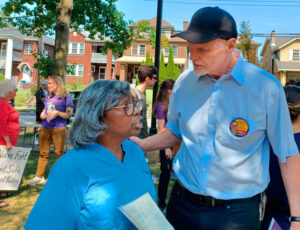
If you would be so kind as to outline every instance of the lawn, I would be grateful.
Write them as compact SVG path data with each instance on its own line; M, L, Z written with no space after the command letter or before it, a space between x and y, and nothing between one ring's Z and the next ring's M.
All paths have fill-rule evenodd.
M15 106L17 107L21 107L25 106L25 103L27 99L31 96L32 96L32 94L31 89L19 89L17 92L15 99Z
M5 199L1 199L9 203L9 206L6 208L0 208L0 230L19 230L24 229L23 227L30 212L43 186L43 185L34 186L34 187L27 186L27 182L35 176L35 175L39 153L34 150L29 157L24 172L20 187L18 191L14 192L12 196ZM154 176L159 177L160 172L159 163L149 164L150 169ZM47 165L45 176L47 178L52 165L54 164L55 160L54 153L50 154L48 166ZM171 189L175 181L171 179L169 187L168 196L169 197ZM158 179L155 183L156 189L158 184Z

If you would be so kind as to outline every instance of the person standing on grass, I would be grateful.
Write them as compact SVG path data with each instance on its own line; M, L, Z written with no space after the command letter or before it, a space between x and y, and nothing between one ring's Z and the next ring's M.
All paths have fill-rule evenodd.
M0 145L3 145L8 151L12 149L12 147L17 145L18 138L20 129L19 118L19 112L14 109L8 102L16 97L17 88L14 80L5 79L0 82L0 108L1 112L0 119ZM4 198L9 196L12 194L9 192L0 192L0 198ZM0 201L0 208L7 207L8 203L4 201Z
M168 188L170 177L172 167L172 163L173 153L171 147L166 149L160 150L160 170L161 170L158 187L158 205L161 210L164 211L166 206L166 199ZM158 132L162 131L165 127L167 123L167 116L169 103L169 99L172 92L173 87L176 81L172 79L167 79L162 82L159 90L156 101L155 109L154 113L157 119L158 123Z
M186 70L176 81L171 96L168 113L168 121L166 129L156 135L143 139L136 137L130 137L145 151L170 148L182 140L181 146L173 162L173 169L178 179L173 188L167 208L167 218L176 230L195 229L226 230L260 230L260 211L261 195L269 184L269 174L270 144L278 158L281 171L290 204L291 221L291 230L300 229L300 158L299 151L294 139L292 126L283 88L280 82L272 75L266 71L244 60L239 51L235 49L237 38L237 31L235 19L227 12L217 7L204 7L195 12L186 31L172 35L187 40L194 68ZM236 132L231 127L232 123L237 123Z
M44 103L45 107L41 114L42 123L42 127L40 129L39 139L40 151L40 155L39 159L36 173L36 177L29 181L27 185L32 186L45 183L44 173L48 162L51 142L53 142L54 148L54 152L57 160L63 155L65 142L67 131L66 127L67 121L72 115L74 106L72 97L66 93L63 81L60 76L51 76L48 80L48 85L49 95L46 99Z
M136 100L138 100L142 99L143 101L143 108L141 112L142 117L143 121L142 120L143 127L139 135L139 137L143 139L144 138L148 137L148 133L147 114L147 105L146 90L149 88L153 87L157 81L157 78L158 72L156 67L148 65L144 65L139 67L138 72L139 83L132 91L132 93Z
M36 97L36 122L37 124L41 124L42 121L40 116L45 107L44 102L48 96L49 92L48 91L48 81L46 80L42 82L42 85L38 90L35 95Z

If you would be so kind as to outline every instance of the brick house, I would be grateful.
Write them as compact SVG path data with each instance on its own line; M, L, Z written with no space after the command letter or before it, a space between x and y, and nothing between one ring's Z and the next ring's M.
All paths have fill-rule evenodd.
M141 64L146 58L146 53L149 52L150 56L153 57L155 56L155 50L151 45L149 37L149 33L145 33L143 38L137 39L129 48L124 51L123 56L117 59L116 70L116 75L120 75L120 80L125 80L130 82L134 79L138 69ZM188 68L188 55L187 42L179 37L171 38L172 34L176 33L176 32L173 26L165 20L163 18L162 23L161 34L166 36L168 39L168 46L172 47L174 59L174 63L180 67L181 71L183 71ZM156 16L148 20L151 28L156 28ZM168 49L162 49L162 52L164 52L165 60L164 60L167 65L168 57ZM135 29L141 20L129 25ZM186 29L188 25L188 21L184 21L183 29Z
M289 36L281 37L276 35L275 31L272 31L271 36L267 37L261 52L262 60L261 62L264 69L271 73L275 75L278 80L284 85L287 81L291 79L299 81L300 79L300 36Z
M36 37L23 35L17 29L3 28L0 31L0 72L4 74L6 78L15 78L18 82L31 83L37 82L38 78L38 70L33 67L36 60L32 54L37 52L41 49L47 54L53 57L54 51L55 39L43 35L43 40ZM81 78L81 82L86 85L90 83L92 76L95 80L100 78L111 79L114 69L115 59L111 51L107 51L107 55L101 53L105 40L89 39L87 32L70 32L69 37L69 41L68 64L75 64L75 72L74 76L66 76L66 82L74 80L77 82L79 77Z

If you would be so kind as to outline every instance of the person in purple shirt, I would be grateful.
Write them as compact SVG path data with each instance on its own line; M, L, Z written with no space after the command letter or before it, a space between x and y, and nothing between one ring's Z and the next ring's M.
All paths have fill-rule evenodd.
M160 168L161 172L159 180L158 191L158 205L161 210L164 211L166 204L166 198L172 165L172 161L173 153L171 147L166 149L160 150L160 164L161 162ZM175 81L172 79L167 79L162 82L157 98L155 109L154 113L158 121L158 133L165 128L167 121L167 117L169 101Z
M64 147L67 131L66 127L68 119L72 116L74 103L71 96L67 94L64 85L63 80L58 76L51 76L48 80L48 85L49 95L46 99L44 103L45 107L41 114L42 123L39 136L40 151L40 155L37 169L35 178L28 182L28 186L32 186L45 183L44 173L48 162L48 160L50 150L50 146L51 142L53 142L56 159L58 159L63 155L64 151Z
M290 229L290 209L287 196L279 166L278 159L271 147L270 156L270 182L266 190L267 200L265 215L261 226L261 230L268 230L273 217L282 230L286 230ZM284 89L287 101L293 129L295 141L299 150L300 148L300 87L292 85L288 85Z

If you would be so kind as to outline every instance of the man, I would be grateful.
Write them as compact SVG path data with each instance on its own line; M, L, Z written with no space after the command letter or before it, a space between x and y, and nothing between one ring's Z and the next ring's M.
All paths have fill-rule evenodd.
M138 72L139 83L136 87L132 92L135 98L138 99L142 99L143 101L143 108L141 112L143 128L141 130L139 137L143 139L147 137L148 137L147 113L147 108L146 89L147 89L154 86L154 85L157 81L157 76L158 72L155 66L145 65L139 67Z
M294 140L286 102L282 86L272 75L256 66L246 62L235 48L237 36L236 23L230 14L217 7L207 7L199 10L194 14L187 30L175 35L188 41L190 53L190 58L194 65L194 70L187 70L179 77L174 86L169 108L167 128L158 134L141 140L136 137L130 137L145 151L150 151L156 149L165 149L177 143L182 139L182 145L173 162L173 169L178 179L175 183L167 209L167 218L175 229L214 229L218 230L229 229L256 230L260 228L259 214L260 195L265 189L269 182L269 143L280 160L281 170L290 204L292 217L291 229L300 229L300 156ZM239 136L233 134L230 126L234 123L238 124L237 131L241 131Z
M40 87L38 91L37 91L35 95L36 97L36 123L39 124L41 123L41 120L40 115L44 108L44 103L45 99L48 95L48 81L46 80L42 82L42 87Z

